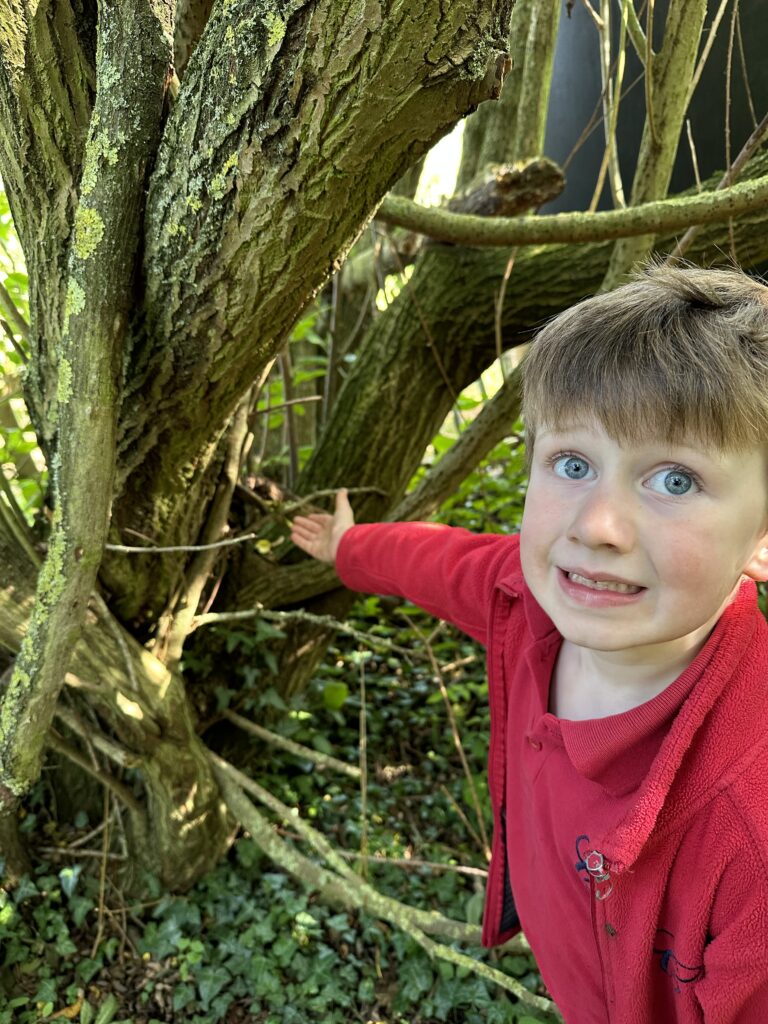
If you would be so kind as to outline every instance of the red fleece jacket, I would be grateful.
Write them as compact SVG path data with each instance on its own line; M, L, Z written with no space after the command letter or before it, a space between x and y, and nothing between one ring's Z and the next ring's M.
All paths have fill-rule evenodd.
M699 675L673 719L643 779L605 833L592 835L578 865L590 882L592 930L580 939L593 950L595 983L562 998L568 1024L768 1024L768 627L757 606L754 584L744 583L697 659ZM555 853L532 866L525 857L507 856L509 837L533 828L535 808L519 796L516 732L527 727L516 719L527 698L519 665L541 639L543 613L528 591L520 568L518 537L473 534L433 523L360 525L349 529L341 541L336 564L340 577L351 589L402 596L469 633L487 647L491 721L489 785L494 815L493 853L486 896L483 943L490 946L505 941L519 928L510 889L561 884L562 858ZM536 906L526 906L522 921L551 940L568 931L568 920L535 919ZM555 996L564 970L554 961L540 966ZM508 808L526 818L505 831L502 822Z

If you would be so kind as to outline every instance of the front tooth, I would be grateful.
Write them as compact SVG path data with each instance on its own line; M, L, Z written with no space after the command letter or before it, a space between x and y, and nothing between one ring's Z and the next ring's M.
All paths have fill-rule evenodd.
M597 590L610 590L622 593L634 593L637 589L635 586L611 581L598 581L587 578L573 572L568 574L572 580Z

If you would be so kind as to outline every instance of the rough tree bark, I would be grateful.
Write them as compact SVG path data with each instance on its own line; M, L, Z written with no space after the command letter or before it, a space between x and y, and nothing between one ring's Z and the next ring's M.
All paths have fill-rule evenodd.
M30 541L6 530L1 534L0 587L5 647L18 654L0 719L0 798L5 826L36 776L54 714L63 716L69 730L89 742L118 767L138 767L143 792L139 798L107 771L99 774L129 808L135 857L172 885L182 888L217 860L230 831L180 678L119 625L153 623L166 611L162 658L175 665L208 563L184 552L135 558L103 553L108 521L117 542L129 528L161 544L193 542L221 531L233 481L223 436L236 404L280 349L295 318L345 254L389 187L461 117L501 89L512 0L424 4L288 0L259 6L243 0L178 4L175 21L177 80L174 70L174 6L170 0L0 0L0 169L26 257L30 279L30 369L25 380L27 403L51 472L51 530L41 571ZM71 700L58 699L66 675Z

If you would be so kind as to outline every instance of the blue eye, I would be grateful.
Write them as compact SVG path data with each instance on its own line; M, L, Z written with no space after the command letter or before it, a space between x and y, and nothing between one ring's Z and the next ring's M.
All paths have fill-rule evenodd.
M580 480L586 478L590 471L589 463L584 459L579 456L572 455L568 456L559 456L553 463L553 468L556 475L574 480Z
M650 479L651 489L663 494L675 496L681 496L692 490L696 482L694 476L681 468L674 468L662 470L654 474Z

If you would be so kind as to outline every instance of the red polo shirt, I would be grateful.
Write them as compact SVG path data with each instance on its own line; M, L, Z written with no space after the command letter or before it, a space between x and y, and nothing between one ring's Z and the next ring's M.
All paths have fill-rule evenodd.
M550 681L562 638L537 603L527 592L524 598L530 644L518 659L509 690L511 711L507 725L507 793L506 820L508 863L517 911L547 987L566 1020L586 1024L606 1024L601 968L593 940L592 899L585 857L593 848L589 838L603 835L619 822L631 805L673 719L695 683L708 656L704 653L680 677L655 698L625 713L581 721L562 720L548 712Z

